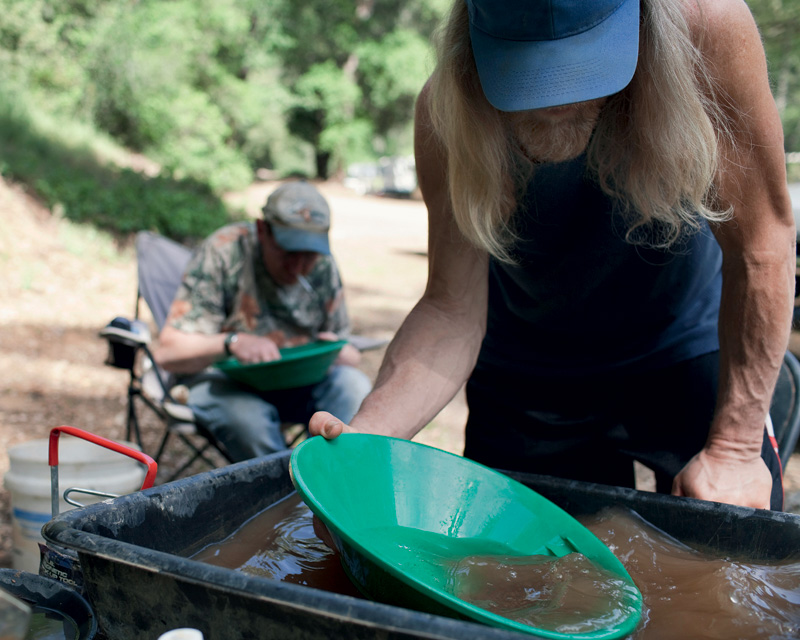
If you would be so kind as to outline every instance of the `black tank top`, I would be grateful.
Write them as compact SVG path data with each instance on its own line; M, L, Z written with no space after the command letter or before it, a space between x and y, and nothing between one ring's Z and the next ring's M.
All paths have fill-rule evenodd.
M625 367L647 369L674 363L718 349L717 324L721 286L721 251L706 222L700 231L687 236L668 250L657 250L625 242L625 222L616 205L587 174L584 156L573 161L538 166L514 221L520 238L514 247L517 265L507 265L491 259L489 269L489 303L487 332L479 360L482 365L512 371L559 375L598 373Z

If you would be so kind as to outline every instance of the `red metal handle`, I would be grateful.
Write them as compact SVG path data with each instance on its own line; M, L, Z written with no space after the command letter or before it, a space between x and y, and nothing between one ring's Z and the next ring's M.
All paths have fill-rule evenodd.
M59 437L62 432L85 440L135 459L147 466L147 472L141 489L146 489L153 486L157 471L157 463L149 456L142 452L78 428L62 425L51 430L49 441L49 467L58 466L58 445Z

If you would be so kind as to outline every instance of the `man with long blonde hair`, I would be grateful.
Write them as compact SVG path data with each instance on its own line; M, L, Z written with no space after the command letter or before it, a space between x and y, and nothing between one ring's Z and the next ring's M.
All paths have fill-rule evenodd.
M325 412L312 417L311 431L331 438L348 429L412 438L466 383L470 411L464 454L490 466L627 486L634 483L633 459L655 471L658 491L759 508L783 508L780 464L766 428L771 397L789 337L794 286L795 230L786 185L782 130L769 86L763 47L748 7L739 0L457 0L440 34L437 66L417 101L415 146L419 182L429 213L429 276L427 289L390 344L374 389L348 426Z

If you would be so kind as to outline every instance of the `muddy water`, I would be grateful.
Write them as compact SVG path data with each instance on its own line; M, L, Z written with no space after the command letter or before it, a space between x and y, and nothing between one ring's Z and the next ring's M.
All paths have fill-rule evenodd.
M615 575L594 564L585 556L579 553L571 553L557 559L549 555L519 556L471 556L458 561L450 572L449 591L461 599L495 614L536 628L552 630L565 634L588 633L618 626L634 614L635 589Z
M719 558L690 549L626 510L608 510L581 521L618 556L643 594L644 602L642 624L634 636L636 640L688 639L761 640L784 640L800 638L800 555L792 562L770 565ZM226 540L203 549L194 559L252 574L350 595L359 595L341 567L338 556L322 541L323 531L315 531L313 515L294 493L252 518ZM534 593L558 592L560 598L575 599L596 583L599 568L585 566L580 554L570 554L556 564L535 558L466 558L454 568L454 589L460 589L463 598L512 617L527 607L526 615L537 613L529 598ZM504 586L482 591L480 585L491 582ZM600 598L593 600L594 612L605 605ZM566 622L551 619L546 628ZM614 581L599 575L613 590ZM561 587L571 580L572 585L568 591Z
M779 640L800 638L800 549L794 561L777 564L764 564L720 558L691 549L649 524L633 512L610 509L582 522L612 550L623 563L642 593L644 601L643 626L635 637L642 640L673 640L679 638Z
M216 544L209 545L195 555L193 559L255 575L348 595L360 595L345 573L338 557L314 530L315 522L310 511L295 493L285 499L257 514L226 539Z

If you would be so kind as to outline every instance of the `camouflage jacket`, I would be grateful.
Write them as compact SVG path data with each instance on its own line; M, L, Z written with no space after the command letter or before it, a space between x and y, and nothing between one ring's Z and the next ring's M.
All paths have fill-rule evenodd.
M183 332L213 334L229 331L235 331L269 336L281 347L303 344L320 331L331 331L345 338L349 332L349 321L344 302L342 283L332 256L321 255L307 279L313 292L307 291L300 283L289 286L279 286L268 273L262 258L262 247L258 241L255 223L229 224L209 236L195 251L187 267L167 320L168 324Z

